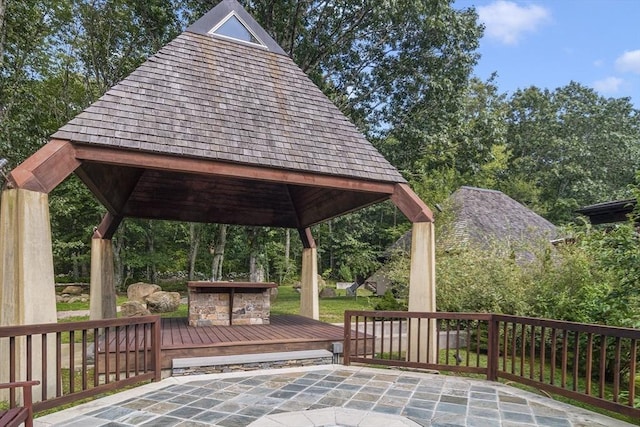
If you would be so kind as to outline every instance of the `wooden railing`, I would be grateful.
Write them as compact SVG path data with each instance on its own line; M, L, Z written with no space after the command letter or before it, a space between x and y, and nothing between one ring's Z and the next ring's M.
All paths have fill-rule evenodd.
M40 381L40 386L34 388L34 411L38 412L145 381L159 381L161 377L160 356L160 316L145 316L140 317L64 323L0 327L0 360L9 366L8 372L2 373L8 377L0 380L9 382L35 380ZM13 389L8 396L0 400L9 401L10 408L18 405L16 393Z
M501 379L512 381L632 417L640 417L640 401L637 397L638 345L640 330L513 316L479 313L435 313L360 311L346 311L345 316L344 364L359 363L480 374L493 381Z

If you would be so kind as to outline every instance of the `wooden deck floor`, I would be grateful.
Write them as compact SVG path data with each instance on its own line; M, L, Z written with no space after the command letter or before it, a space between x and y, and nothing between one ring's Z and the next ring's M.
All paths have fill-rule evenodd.
M333 325L296 315L271 316L271 324L267 325L200 326L196 327L189 326L186 318L161 318L161 364L163 369L171 368L173 359L191 357L220 356L302 350L331 349L332 343L343 340L344 335L342 327ZM120 329L117 334L112 332L108 338L110 355L115 359L116 345L121 353L132 347L137 339L140 347L146 347L142 340L149 334L140 331ZM104 344L99 344L99 349L104 349ZM115 367L115 360L111 365Z
M162 318L162 340L161 349L166 350L171 349L261 344L266 343L287 343L323 341L334 341L343 339L343 328L296 315L271 316L271 324L267 325L204 326L194 327L188 325L186 318Z
M162 368L170 368L172 360L178 358L260 353L301 350L324 349L330 350L333 342L342 341L344 334L342 327L333 325L296 315L271 316L271 325L246 325L199 327L189 326L186 318L163 318L161 331Z

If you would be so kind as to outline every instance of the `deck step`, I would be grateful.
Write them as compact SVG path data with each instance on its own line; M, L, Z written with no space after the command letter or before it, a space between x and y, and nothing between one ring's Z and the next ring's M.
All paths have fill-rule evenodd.
M276 352L268 353L246 354L226 356L219 356L184 358L172 359L172 376L216 373L287 367L304 366L333 363L333 359L334 355L328 350L302 350L300 351Z

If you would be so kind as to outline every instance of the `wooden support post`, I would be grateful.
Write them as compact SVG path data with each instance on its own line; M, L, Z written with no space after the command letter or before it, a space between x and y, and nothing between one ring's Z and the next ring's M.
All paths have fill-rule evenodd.
M317 249L309 228L298 230L304 245L302 256L300 314L319 321L319 307L318 286L317 263Z
M48 197L46 193L21 189L8 189L3 191L0 210L0 301L2 305L0 312L0 326L8 326L53 323L57 323L55 288ZM31 378L27 378L26 341L19 338L16 342L16 379L20 380L33 379L42 381L41 363L42 355L41 340L34 340L32 349L33 361L31 368ZM7 382L9 378L9 341L1 340L0 345L0 358L4 363L0 364L0 382ZM55 366L55 339L50 337L47 348L48 366ZM48 393L55 393L56 373L53 369L48 372ZM41 385L34 388L34 400L39 402L41 394Z
M433 222L417 222L413 224L412 236L408 311L425 312L436 312L435 273L435 250L434 227ZM437 363L436 343L438 338L435 320L422 319L420 329L424 335L419 339L417 335L418 331L418 322L412 322L410 353L408 357L410 361L426 361L430 363Z
M111 239L104 239L94 236L91 247L91 266L90 289L90 320L97 320L113 318L117 318L116 307L116 293L114 279L114 265L112 243Z

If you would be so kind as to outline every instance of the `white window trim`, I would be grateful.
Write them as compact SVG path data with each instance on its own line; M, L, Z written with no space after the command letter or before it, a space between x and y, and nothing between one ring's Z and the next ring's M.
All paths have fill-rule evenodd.
M250 27L235 11L231 11L227 16L218 22L212 29L208 31L209 34L226 39L246 44L253 46L258 46L263 48L268 49L266 45ZM231 17L235 17L244 27L258 42L258 43L243 40L225 35L216 33L216 31L226 23Z

